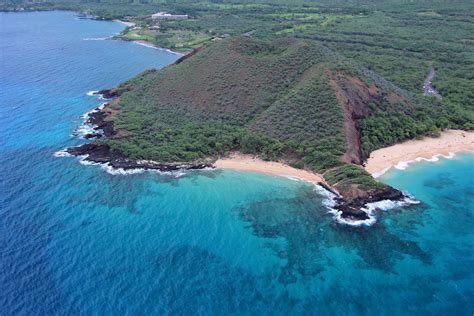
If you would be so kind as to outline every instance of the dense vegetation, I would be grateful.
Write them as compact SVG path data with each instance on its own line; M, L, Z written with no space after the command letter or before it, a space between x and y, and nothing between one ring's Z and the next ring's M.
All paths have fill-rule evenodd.
M299 168L306 168L323 174L329 183L345 193L357 188L367 190L381 187L363 169L353 164L361 162L372 148L364 147L369 143L378 146L419 135L435 134L439 129L450 125L446 110L439 102L428 102L390 83L362 67L358 66L316 42L291 38L283 38L272 41L258 40L246 36L218 41L177 65L173 65L159 71L148 71L117 88L121 99L109 106L113 114L109 119L113 120L118 136L101 141L113 149L135 159L150 159L165 162L196 160L227 155L232 150L255 154L269 160L282 159ZM361 148L349 143L351 137L363 140ZM387 126L376 125L383 119L395 129L387 132ZM357 128L348 130L346 123L361 128L361 136Z
M408 139L426 135L435 135L445 128L474 129L474 4L470 1L337 1L287 1L281 0L253 1L236 0L203 2L179 0L101 1L61 1L29 2L11 1L0 3L2 10L38 10L65 9L79 11L106 19L120 18L137 23L136 27L126 29L121 38L129 40L145 40L168 48L185 51L204 46L202 51L178 65L168 67L160 71L149 71L122 85L120 101L113 105L114 114L111 118L119 132L117 137L103 141L116 150L136 159L153 159L161 161L186 161L225 155L232 150L258 154L265 159L283 159L298 167L323 173L328 182L342 190L350 190L354 185L365 190L379 186L368 174L356 165L362 163L373 150ZM431 66L437 71L433 84L442 96L441 100L423 96L423 83ZM190 15L188 20L155 22L147 17L158 10Z
M178 65L169 67L161 71L150 71L120 87L123 90L132 90L122 94L119 103L112 107L121 114L116 116L115 127L134 134L125 140L107 140L116 148L141 158L147 157L162 161L195 159L213 155L224 155L230 150L239 148L244 152L261 154L265 158L274 159L281 156L285 149L290 152L300 151L304 155L303 149L329 148L336 155L342 154L345 148L342 130L343 120L340 107L333 93L317 93L330 88L324 80L317 78L324 75L324 69L331 66L332 58L324 54L319 46L296 40L281 40L271 43L256 41L246 37L233 40L222 40ZM129 146L137 147L130 151Z

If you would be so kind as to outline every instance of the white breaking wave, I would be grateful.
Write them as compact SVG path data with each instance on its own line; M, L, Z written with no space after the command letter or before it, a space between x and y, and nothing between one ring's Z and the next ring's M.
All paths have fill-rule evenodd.
M100 41L112 39L112 37L100 37L98 38L84 38L81 40L88 41Z
M157 169L134 168L132 169L115 168L108 163L100 163L87 160L88 155L80 156L80 163L87 166L98 166L106 172L112 175L129 175L140 174L146 172L151 172L156 173L160 175L165 175L170 176L175 178L179 178L188 174L188 170L183 170L185 169L173 171L161 171Z
M438 162L441 157L447 159L452 159L456 156L454 152L451 152L447 155L439 154L435 155L430 158L418 157L414 160L406 161L401 161L394 166L396 169L400 170L404 170L409 167L409 165L415 162L423 162L421 161L430 162ZM387 171L385 170L386 171L381 171L383 172Z
M285 175L284 177L292 181L300 181L302 180L296 177Z
M94 96L100 91L90 91L85 95L90 96Z
M324 199L322 204L328 208L333 208L336 204L336 199L340 197L334 193L319 185L315 185L315 189L314 190L327 199Z
M377 173L372 174L372 176L373 178L377 178L381 176L387 172L387 171L391 169L391 167L388 167L383 170Z
M407 161L400 161L394 166L393 166L395 169L400 170L406 170L409 166L412 163L425 161L426 162L435 162L439 161L440 157L442 157L448 159L452 159L456 156L454 152L451 152L447 155L439 154L435 155L430 158L418 157L416 159ZM381 176L391 169L392 167L388 167L383 170L379 172L372 174L373 178L377 178Z
M169 176L176 178L182 177L188 174L188 170L183 169L174 171L161 171L157 169L133 168L134 169L115 168L108 163L100 163L87 160L88 155L82 155L78 156L80 164L87 166L97 166L112 175L129 175L140 174L146 172L146 171ZM66 151L66 148L53 154L56 157L68 157L73 156ZM207 168L202 170L208 170Z
M146 47L155 49L159 49L159 48L151 44L146 43L144 42L134 41L133 43Z
M58 151L53 154L54 157L64 157L73 156L67 152L67 148L64 149L59 151Z
M130 175L137 174L145 172L145 169L138 168L136 169L128 169L126 170L122 168L116 168L112 167L109 163L99 163L87 160L85 159L89 156L87 155L82 155L84 156L80 156L80 163L84 165L97 166L98 166L105 171L110 174L115 175Z
M90 134L101 134L101 130L96 130L96 125L88 123L89 118L92 113L95 113L103 109L106 104L107 103L101 103L98 107L92 110L87 112L81 116L83 120L82 124L75 130L72 136L74 136L84 138L85 135Z
M99 91L93 91L95 90L91 91L90 91L86 93L87 96L91 96L96 97L100 100L104 101L105 100L109 100L107 99L101 94L99 94ZM103 107L106 103L99 105Z
M137 41L133 41L133 43L146 47L150 48L164 51L181 56L184 56L184 54L170 50L170 49L158 47L152 44L147 43L145 42Z
M84 138L85 136L86 135L96 133L96 131L92 125L84 124L83 124L77 128L74 132L73 136L76 136Z
M401 161L397 163L398 164L393 167L399 170L404 170L410 165L408 164L414 161Z
M376 222L375 211L378 210L385 211L393 209L407 206L415 204L419 204L420 202L416 200L412 197L406 196L402 201L384 200L380 201L371 203L367 203L361 210L365 212L369 217L369 219L362 221L351 221L354 223L350 224L356 226L365 225L369 226Z

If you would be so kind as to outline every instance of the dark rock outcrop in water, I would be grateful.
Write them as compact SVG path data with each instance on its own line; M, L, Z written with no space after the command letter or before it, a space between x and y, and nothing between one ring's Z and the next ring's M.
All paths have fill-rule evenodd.
M347 201L341 198L337 199L336 209L342 211L342 217L346 219L355 220L365 220L369 219L368 214L362 210L366 204L371 203L387 200L396 201L401 201L407 197L401 192L391 187L387 186L382 189L376 190L371 192L368 197L361 198L357 198L351 201Z
M93 94L98 95L99 95L106 99L111 99L118 96L118 91L115 89L105 89L100 91L99 91L96 93Z
M101 144L89 143L77 147L73 147L66 150L70 155L81 156L87 155L85 160L97 163L107 163L114 168L127 170L134 169L142 169L166 171L173 171L187 169L202 169L213 166L209 161L200 161L185 163L162 163L146 160L137 160L128 158L119 152L112 150L109 146Z
M402 192L391 187L387 186L381 189L373 191L366 197L360 197L349 201L340 196L339 193L329 186L321 182L322 183L317 183L323 188L337 196L336 201L335 209L336 209L342 212L342 218L354 221L362 221L366 220L370 218L368 214L362 210L368 203L372 203L381 201L385 200L398 201L403 201L406 197Z
M87 123L95 125L95 130L101 130L104 136L108 137L112 137L116 133L114 129L113 122L105 120L108 114L105 112L99 109L97 109L97 110L89 114L89 117Z

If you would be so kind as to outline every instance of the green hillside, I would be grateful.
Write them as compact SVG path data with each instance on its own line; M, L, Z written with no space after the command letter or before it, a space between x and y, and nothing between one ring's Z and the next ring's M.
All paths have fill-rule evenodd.
M10 0L0 4L0 10L14 11L43 10L71 10L83 12L98 19L122 19L136 24L116 37L125 40L144 40L156 45L185 52L198 48L198 52L180 63L158 71L150 70L115 89L119 96L104 111L109 137L93 144L101 144L98 162L106 162L110 148L120 163L121 159L152 160L164 163L211 161L234 150L256 154L266 160L283 160L299 168L306 168L319 173L348 200L366 195L383 186L374 181L360 166L373 150L424 135L435 135L443 128L474 129L474 44L474 6L471 0L435 1L371 0L341 1L230 0L226 1L158 0L122 1L51 0L41 1ZM189 15L188 19L157 22L149 16L158 11ZM431 84L443 98L424 97L424 82L431 71L436 72Z
M178 63L158 71L150 70L114 90L120 96L107 108L108 120L113 122L115 135L99 142L130 158L170 162L181 162L211 159L226 155L233 150L256 154L267 160L283 160L299 168L304 168L323 174L328 183L350 198L358 197L367 191L383 187L360 167L370 150L419 135L435 134L441 128L453 125L440 103L435 101L429 103L410 94L364 68L358 66L314 41L286 38L271 41L257 40L245 36L216 42Z

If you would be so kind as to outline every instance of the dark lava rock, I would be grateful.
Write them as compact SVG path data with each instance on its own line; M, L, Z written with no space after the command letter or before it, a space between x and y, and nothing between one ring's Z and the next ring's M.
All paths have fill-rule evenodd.
M378 202L383 200L387 200L398 201L403 200L406 196L400 191L393 188L389 186L385 186L384 188L373 190L368 192L368 196L359 198L349 201L347 201L341 198L337 201L336 208L342 212L341 217L354 220L364 220L369 219L368 214L361 210L367 203L371 203Z
M94 94L101 95L107 99L111 99L118 96L118 91L115 89L104 89Z
M100 138L102 135L98 133L89 133L87 134L86 134L83 136L85 139Z
M113 122L111 121L107 121L106 119L109 114L101 110L99 110L89 114L89 116L88 123L91 124L96 125L95 129L98 130L102 130L104 136L109 137L114 136L116 133L114 129Z
M86 160L99 163L109 163L113 168L132 169L148 169L164 171L172 171L186 169L202 169L213 166L209 161L199 161L179 163L161 163L153 161L143 160L136 160L125 157L122 153L111 150L109 146L101 144L90 143L75 147L69 148L66 150L70 155L81 156L87 155Z

